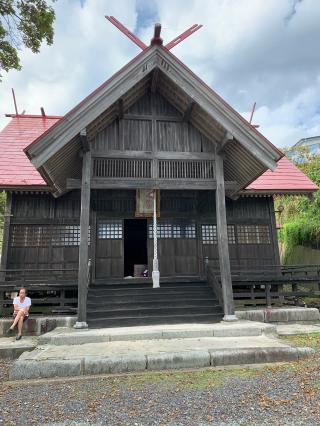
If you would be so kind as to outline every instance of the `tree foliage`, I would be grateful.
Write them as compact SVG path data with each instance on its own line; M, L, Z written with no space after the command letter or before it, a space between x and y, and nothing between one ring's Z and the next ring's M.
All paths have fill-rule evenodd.
M54 34L53 25L55 18L55 13L52 7L49 5L47 0L0 0L0 74L2 70L7 72L12 69L20 70L21 68L18 51L23 46L28 47L33 53L38 53L43 41L50 45L53 43L53 38ZM56 0L51 0L51 3Z
M275 202L276 210L279 210L279 206L281 205L285 208L281 214L282 229L279 234L280 241L284 244L287 257L293 248L298 245L302 245L320 249L320 192L316 192L313 196L281 196L276 198ZM312 180L320 187L320 156L312 155L307 149L303 149L304 161L297 160L296 165Z

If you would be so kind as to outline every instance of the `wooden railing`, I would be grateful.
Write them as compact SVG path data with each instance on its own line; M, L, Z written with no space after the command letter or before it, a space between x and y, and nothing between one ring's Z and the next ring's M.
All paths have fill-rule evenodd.
M320 296L320 265L292 265L288 266L276 265L271 265L259 270L252 270L244 269L232 270L232 275L233 295L236 306L254 306L263 305L270 307L275 304L280 305L291 299L296 299L307 297ZM208 283L212 288L219 301L222 299L221 284L220 276L218 271L212 268L206 260L206 267Z
M7 315L12 313L12 293L17 292L20 287L26 287L29 295L32 299L32 314L57 314L61 313L75 314L77 311L77 269L6 269L0 271L0 273L3 278L0 282L0 315Z
M114 178L152 178L152 159L133 159L99 158L95 158L93 162L93 177Z
M93 158L93 178L117 178L140 179L156 178L159 179L187 179L214 180L214 160L208 160L160 159L103 158Z
M223 299L222 292L221 283L220 279L218 279L211 268L208 268L207 271L207 281L209 285L212 289L214 294L218 300L221 307L222 305L223 307Z
M67 282L76 282L77 279L78 269L71 268L67 268L31 269L26 268L22 269L6 269L0 270L0 275L2 278L0 282L0 291L2 286L8 288L8 286L13 286L16 284L20 286L23 285L36 285L41 283L44 284L51 284Z
M158 174L160 179L214 179L214 161L192 160L159 160L158 167L159 169Z

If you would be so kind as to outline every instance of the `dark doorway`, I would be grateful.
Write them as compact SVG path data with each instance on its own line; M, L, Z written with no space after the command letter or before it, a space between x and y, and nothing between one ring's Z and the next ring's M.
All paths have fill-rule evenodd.
M124 276L134 276L134 265L148 265L147 242L147 219L125 219L124 222Z

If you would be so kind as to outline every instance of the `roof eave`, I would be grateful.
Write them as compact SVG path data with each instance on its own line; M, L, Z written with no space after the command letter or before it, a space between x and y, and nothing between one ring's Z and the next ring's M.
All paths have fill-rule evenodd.
M297 190L291 189L274 189L270 190L266 189L265 190L261 189L246 189L242 191L241 190L241 194L246 195L254 194L271 195L309 195L314 193L318 191L320 189L301 189Z
M49 158L61 148L66 140L70 140L79 133L79 128L84 129L100 114L118 100L121 95L126 92L149 73L156 66L156 60L152 64L152 60L156 55L157 46L152 46L142 52L104 83L71 110L60 120L47 131L25 148L24 151L32 163L37 169L43 165ZM53 139L55 141L54 148L50 145Z

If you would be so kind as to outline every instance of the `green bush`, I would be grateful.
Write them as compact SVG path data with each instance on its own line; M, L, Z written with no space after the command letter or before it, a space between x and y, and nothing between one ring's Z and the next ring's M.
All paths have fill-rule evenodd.
M275 199L275 206L278 211L281 204L284 208L280 218L280 224L283 226L279 232L279 239L282 244L285 251L285 258L288 256L293 248L298 245L306 246L316 248L320 248L320 192L316 192L313 196L280 196ZM320 157L310 156L304 162L297 165L305 174L320 187Z

